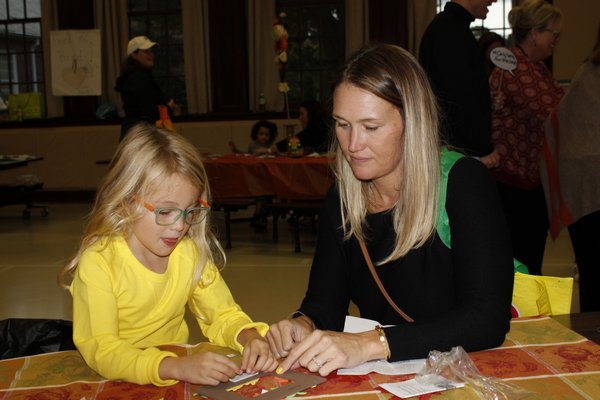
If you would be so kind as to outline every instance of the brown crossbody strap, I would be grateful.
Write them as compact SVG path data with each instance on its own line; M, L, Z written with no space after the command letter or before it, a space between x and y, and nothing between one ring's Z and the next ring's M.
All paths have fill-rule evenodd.
M390 297L379 278L374 266L372 262L365 244L363 240L357 239L359 243L364 257L368 265L370 271L374 279L380 290L388 302L397 313L401 316L408 322L414 322L414 320L399 308L395 303Z

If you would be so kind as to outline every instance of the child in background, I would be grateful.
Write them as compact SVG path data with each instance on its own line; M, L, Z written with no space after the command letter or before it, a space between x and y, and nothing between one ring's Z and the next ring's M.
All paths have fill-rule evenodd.
M72 274L73 280L69 288L73 297L73 340L88 365L107 379L119 379L139 384L170 385L182 380L195 384L217 385L242 372L271 371L278 365L264 337L268 328L265 323L254 323L235 302L219 271L225 260L223 250L209 228L209 191L207 177L196 148L179 135L149 125L137 124L120 144L100 187L78 252L60 274ZM184 316L186 302L194 314L203 333L212 343L238 350L243 354L240 368L228 357L209 352L180 357L156 346L188 342L189 332Z
M266 120L258 120L253 126L251 132L251 143L249 144L247 153L253 155L258 156L272 153L271 145L272 145L277 135L277 126L276 124ZM235 153L243 153L238 150L234 142L230 140L229 144L231 151Z
M277 135L277 125L267 120L258 120L253 126L251 132L251 137L252 141L248 147L248 153L257 156L268 154L277 154L277 148L272 145ZM256 197L256 206L253 218L250 224L254 229L261 231L266 229L267 225L267 212L265 204L270 201L269 197ZM233 153L241 153L236 147L234 142L230 141L229 144Z
M251 131L251 137L252 141L248 147L248 153L258 156L271 153L271 146L277 135L277 125L269 121L261 120L255 123Z

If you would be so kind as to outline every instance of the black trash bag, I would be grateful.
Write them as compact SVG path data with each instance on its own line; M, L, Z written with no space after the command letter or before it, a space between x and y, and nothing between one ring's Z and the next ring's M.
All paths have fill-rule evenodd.
M4 359L27 356L36 354L75 349L72 338L72 322L64 320L40 319L8 319L0 321L0 359Z

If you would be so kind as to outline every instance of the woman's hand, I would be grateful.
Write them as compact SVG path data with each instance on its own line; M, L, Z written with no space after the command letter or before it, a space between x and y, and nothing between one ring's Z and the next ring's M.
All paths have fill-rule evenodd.
M270 345L271 350L277 359L288 357L289 351L299 342L300 342L314 330L314 323L306 316L301 316L297 318L283 320L271 326L266 336Z
M485 156L481 157L480 156L480 161L489 169L495 168L499 166L501 156L495 148L491 153Z
M375 331L369 331L358 333L348 333L316 330L295 346L289 353L286 359L281 362L277 372L282 373L288 370L302 366L313 372L318 372L322 377L340 368L351 368L370 360L385 358L385 350L379 340L379 334Z
M242 371L231 359L219 354L209 352L205 352L183 357L168 357L162 360L159 367L159 376L163 379L173 379L188 382L194 384L210 385L215 386L222 382L226 382L232 377L241 373Z
M274 371L278 364L277 360L271 351L267 340L263 337L254 329L249 329L242 331L238 337L238 341L244 346L242 357L242 362L241 366L242 370L249 373L267 371Z

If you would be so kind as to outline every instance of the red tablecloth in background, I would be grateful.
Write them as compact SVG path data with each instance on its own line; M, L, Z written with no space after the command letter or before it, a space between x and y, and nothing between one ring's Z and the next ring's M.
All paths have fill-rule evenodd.
M280 199L307 200L313 200L322 199L334 181L334 175L330 168L330 158L323 156L294 158L283 156L266 158L238 154L220 156L216 158L208 158L203 161L210 183L212 198L274 196Z

